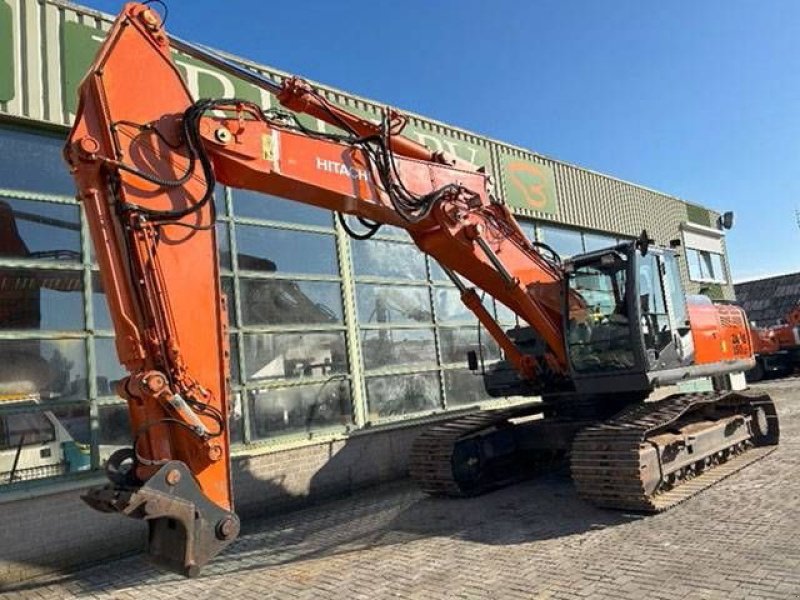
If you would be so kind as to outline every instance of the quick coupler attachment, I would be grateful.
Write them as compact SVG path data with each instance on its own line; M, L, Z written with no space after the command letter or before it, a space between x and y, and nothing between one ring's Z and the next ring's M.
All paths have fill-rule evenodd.
M169 570L190 577L198 575L203 567L238 536L240 525L237 515L216 505L205 496L186 465L179 461L171 461L163 465L142 487L128 487L115 483L89 490L82 498L90 507L103 512L116 512L130 517L147 521L149 530L147 550L153 562Z

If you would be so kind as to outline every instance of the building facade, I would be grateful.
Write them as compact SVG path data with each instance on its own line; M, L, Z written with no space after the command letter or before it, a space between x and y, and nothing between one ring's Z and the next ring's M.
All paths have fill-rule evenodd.
M241 514L261 514L404 475L406 451L420 427L463 410L518 402L518 398L489 400L479 379L466 369L465 353L480 346L485 359L499 358L499 350L483 332L437 264L416 250L403 230L385 227L370 241L351 240L330 212L240 190L220 189L217 194L219 252L224 290L229 297L234 400L231 421L236 499ZM91 512L78 501L79 490L102 481L102 462L111 450L130 443L126 405L113 393L113 382L124 375L115 356L113 333L82 208L75 200L73 184L60 153L76 108L76 88L112 21L107 16L57 0L0 0L0 277L0 515L5 537L0 555L0 584L65 566L127 551L142 543L143 525ZM528 235L555 248L563 256L605 247L647 231L660 245L681 238L683 279L688 292L732 299L722 231L717 227L718 213L679 199L412 114L405 134L426 145L487 167L498 184L498 195L512 208ZM195 97L242 97L272 108L278 103L267 93L186 56L174 57ZM380 104L320 85L322 92L332 101L368 117L380 118ZM503 325L515 322L507 308L486 300ZM279 81L284 73L237 58L236 60ZM306 119L305 125L324 130L324 123Z

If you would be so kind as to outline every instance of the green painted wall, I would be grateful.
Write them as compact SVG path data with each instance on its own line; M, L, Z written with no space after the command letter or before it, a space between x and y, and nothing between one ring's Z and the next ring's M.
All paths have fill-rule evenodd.
M15 95L14 54L13 50L14 46L14 41L12 15L11 7L4 1L0 1L0 102L5 102L11 100Z

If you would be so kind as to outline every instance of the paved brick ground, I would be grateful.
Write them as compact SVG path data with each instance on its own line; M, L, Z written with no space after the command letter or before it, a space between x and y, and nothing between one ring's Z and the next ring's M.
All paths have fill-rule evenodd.
M271 598L478 598L751 599L800 598L800 380L761 385L775 396L782 417L783 437L781 448L761 462L667 513L644 518L595 509L578 501L567 477L554 475L472 500L440 500L425 498L406 483L251 525L244 535L197 579L187 580L157 571L137 556L65 575L61 580L27 583L1 598L229 598L254 599Z

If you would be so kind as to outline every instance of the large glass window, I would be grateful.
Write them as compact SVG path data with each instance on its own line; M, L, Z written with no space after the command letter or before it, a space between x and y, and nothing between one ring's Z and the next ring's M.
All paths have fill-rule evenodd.
M246 371L245 375L248 380L316 378L347 372L346 347L343 332L296 332L271 334L263 333L244 334L244 346Z
M128 375L127 371L120 365L116 349L115 340L112 338L95 338L94 342L95 348L96 374L97 392L99 396L112 396L116 395L115 386L117 382Z
M0 405L0 485L21 482L85 471L91 469L89 411L88 405L60 406L49 407L44 403L33 401L7 402Z
M81 262L81 251L79 209L77 205L6 198L0 198L0 257L30 260L48 260L62 262ZM16 155L18 151L14 150L11 155ZM5 163L6 156L0 163Z
M100 437L99 441L102 453L110 455L111 452L121 447L130 446L131 442L132 434L129 421L129 412L126 404L112 404L100 406L98 410L99 420L99 433Z
M429 323L432 319L428 287L416 286L403 286L360 284L355 287L358 313L358 318L361 323L393 324L406 323Z
M351 243L354 271L357 276L368 276L390 278L404 280L426 280L425 257L415 246L403 243L374 240L368 241L355 241Z
M477 322L477 318L473 312L463 303L459 290L454 287L440 287L435 289L435 303L437 315L437 320L441 322L455 322L459 321L470 322ZM490 314L494 314L493 302L491 297L487 294L482 294L478 289L478 293L482 295L482 304Z
M286 273L337 275L338 271L335 247L335 238L331 235L278 229L249 225L236 225L237 255L239 269L269 272Z
M245 326L261 326L291 324L333 324L342 322L342 310L340 284L335 282L301 281L278 279L243 279L240 282L242 318Z
M94 330L113 330L113 325L104 290L101 277L99 272L92 272L91 282L92 290L91 298L94 320Z
M617 244L617 239L613 236L589 232L584 232L583 236L584 242L585 252L590 252L600 250L609 249Z
M445 386L448 407L453 407L480 403L490 399L485 389L483 379L479 374L467 369L455 369L444 371Z
M0 130L0 154L3 158L0 162L0 187L8 189L31 191L68 196L74 196L75 185L63 162L62 153L64 139L59 136L24 131L3 126Z
M250 393L251 435L254 439L263 439L282 434L297 433L308 433L323 427L345 426L352 422L349 382L342 378L332 378L328 381L317 385L294 387L282 389L255 390Z
M227 223L219 221L216 226L216 236L220 266L223 269L231 269L232 265L231 260L230 241Z
M85 341L81 339L51 339L43 340L16 339L12 340L0 340L0 397L10 398L32 396L41 399L60 400L85 399L87 373L85 356Z
M367 369L377 369L387 367L399 367L413 365L424 365L435 366L436 359L433 329L382 329L363 329L361 342L364 364Z
M443 363L453 363L466 364L468 352L473 351L485 361L496 360L500 358L500 349L496 341L484 330L478 327L476 322L476 326L460 328L443 327L439 331L439 336L441 347L442 359Z
M56 270L36 270L0 267L0 330L51 330L55 331L82 330L84 326L83 295L83 275L81 271Z
M548 225L541 224L538 225L540 240L548 245L556 251L562 259L568 257L580 254L584 251L581 231Z
M393 376L375 377L368 378L366 382L369 411L371 419L375 419L424 412L441 408L438 376L435 372Z
M234 189L232 193L234 215L238 217L277 221L281 221L320 226L332 227L332 215L330 211L312 206L246 190Z

